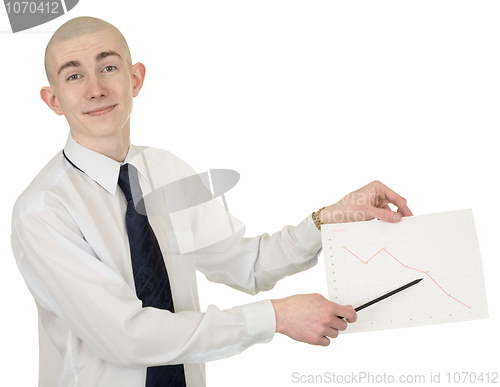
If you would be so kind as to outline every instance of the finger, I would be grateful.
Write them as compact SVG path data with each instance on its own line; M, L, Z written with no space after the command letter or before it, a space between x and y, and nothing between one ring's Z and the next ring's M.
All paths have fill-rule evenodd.
M410 209L406 206L404 210L398 208L398 211L401 211L402 215L405 216L413 216L413 215Z
M325 347L329 345L330 343L330 339L328 337L324 336L322 336L316 343L312 343L310 344L314 344L322 346L326 346Z
M400 221L402 216L402 214L390 210L390 209L372 207L366 210L369 219L370 218L377 218L383 221L387 222L396 223Z
M338 330L334 328L329 328L325 333L325 337L336 338L337 338L339 334L339 330Z
M337 311L337 316L341 316L344 318L346 318L347 322L355 322L357 318L357 314L356 312L351 305L338 305Z
M381 198L385 198L389 201L396 206L403 216L411 216L413 215L409 208L408 208L406 199L401 196L383 184L381 182L378 188L378 194Z
M349 323L354 323L357 319L357 313L351 305L348 305L348 307L352 309L351 315L350 315L346 317L346 321Z
M347 322L342 318L338 318L341 316L336 316L332 319L331 323L330 328L335 329L341 331L345 331L343 330L347 329Z
M406 212L406 215L404 214L403 213L399 208L398 210L398 214L399 212L402 216L413 216L413 215L410 209L407 207L408 212ZM409 215L408 214L409 212Z
M357 318L357 313L355 317L353 318L355 319L350 320L352 319L347 319L345 320L349 323L353 323L356 322Z

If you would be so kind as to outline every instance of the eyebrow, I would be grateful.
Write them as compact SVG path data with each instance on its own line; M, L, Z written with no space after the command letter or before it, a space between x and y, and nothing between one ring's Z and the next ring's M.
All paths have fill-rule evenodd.
M98 62L110 56L116 56L122 59L122 57L116 52L111 50L109 51L102 52L97 55L96 54L95 60ZM65 63L60 67L57 74L59 75L64 69L71 67L80 67L81 63L78 61L73 60Z
M96 61L100 61L104 59L109 56L117 56L121 59L122 59L120 55L116 52L111 50L110 51L102 52L95 57Z

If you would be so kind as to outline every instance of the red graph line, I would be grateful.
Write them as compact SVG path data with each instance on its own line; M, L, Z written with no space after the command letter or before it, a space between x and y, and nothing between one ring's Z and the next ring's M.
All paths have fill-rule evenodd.
M343 247L343 248L360 261L365 264L369 264L367 263L382 251L384 251L397 261L400 264L404 267L413 270L426 274L447 296L451 298L470 309L472 307L470 307L457 299L453 297L448 293L430 276L427 271L425 271L418 269L410 267L404 264L384 248L381 249L366 261L363 260L344 246Z

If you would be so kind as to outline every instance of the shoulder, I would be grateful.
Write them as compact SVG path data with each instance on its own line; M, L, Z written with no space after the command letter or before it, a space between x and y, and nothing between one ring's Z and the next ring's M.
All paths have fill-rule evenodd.
M133 159L141 163L143 163L155 174L160 173L166 176L171 176L172 179L177 179L197 174L195 170L184 160L167 150L155 147L145 146L134 146L133 153L134 154Z
M140 153L144 153L146 156L154 158L160 161L164 161L182 164L188 164L184 160L167 150L160 148L149 146L134 146L134 153L136 157Z
M68 178L68 168L69 164L65 161L61 151L56 154L42 169L24 191L20 195L15 202L13 210L13 220L19 219L42 210L50 206L57 206L58 201L54 200L58 195Z

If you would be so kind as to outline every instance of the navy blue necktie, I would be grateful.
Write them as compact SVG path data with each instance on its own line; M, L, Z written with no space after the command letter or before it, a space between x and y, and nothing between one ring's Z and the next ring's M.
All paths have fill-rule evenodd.
M127 200L126 223L129 240L133 273L137 296L142 302L142 306L168 310L174 313L174 308L169 279L159 244L148 220L144 207L140 208L138 213L134 203L138 203L142 197L136 168L129 164L123 164L120 169L118 184L122 190ZM183 364L151 367L147 369L146 387L186 387Z

